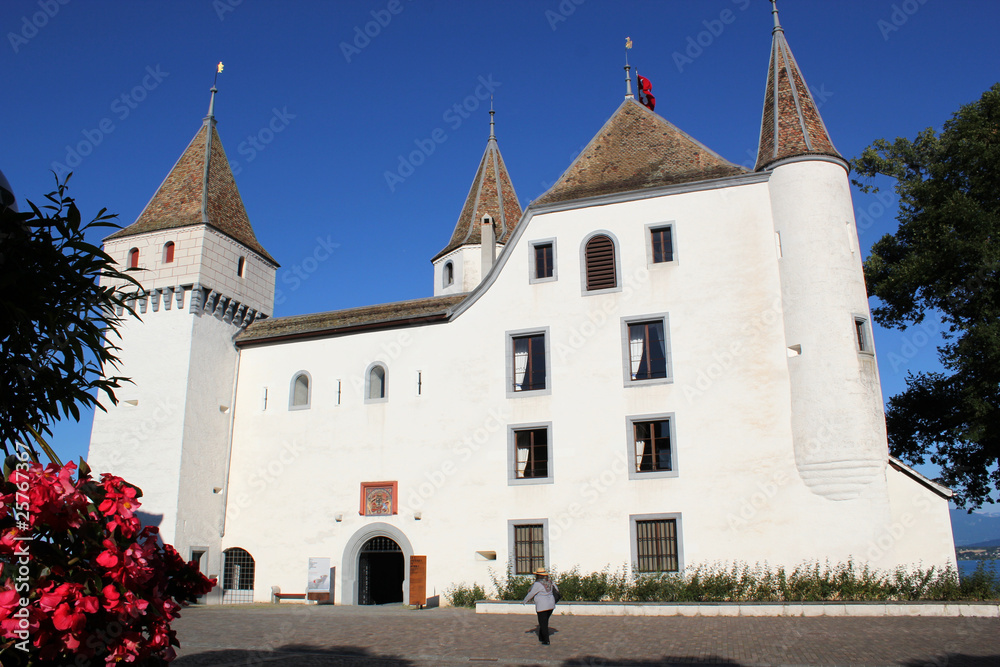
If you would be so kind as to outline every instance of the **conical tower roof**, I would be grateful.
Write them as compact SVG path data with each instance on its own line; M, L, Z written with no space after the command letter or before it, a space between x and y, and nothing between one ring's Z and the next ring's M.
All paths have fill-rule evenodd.
M745 169L728 161L629 96L621 105L552 188L536 200L535 204L550 204L584 198L743 174Z
M490 137L450 241L447 246L432 259L432 262L462 246L481 243L481 223L483 216L488 215L493 218L496 230L496 242L505 243L522 215L522 211L498 146L494 132L493 113L491 109Z
M808 86L791 52L778 19L777 8L773 7L774 24L770 62L767 81L756 170L760 172L778 161L793 157L813 155L833 157L844 160L833 145Z
M209 115L145 208L133 224L109 236L106 241L156 231L200 224L205 224L234 239L277 266L276 262L257 240L248 217L215 125L215 119L210 105Z

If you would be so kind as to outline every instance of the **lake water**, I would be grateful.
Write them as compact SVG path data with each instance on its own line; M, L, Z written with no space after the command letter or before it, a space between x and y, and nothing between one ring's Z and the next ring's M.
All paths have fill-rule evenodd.
M980 563L984 562L987 570L991 570L1000 576L1000 560L993 560L984 561L974 560L958 560L957 565L960 578L974 573Z

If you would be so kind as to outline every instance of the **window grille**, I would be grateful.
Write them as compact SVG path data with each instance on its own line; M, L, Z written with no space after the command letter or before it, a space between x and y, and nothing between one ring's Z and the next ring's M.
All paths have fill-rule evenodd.
M255 569L255 562L252 556L245 549L234 547L224 551L223 584L223 604L253 603Z
M615 250L613 241L607 235L596 235L587 242L585 250L587 291L591 291L617 287L617 283L615 259Z
M669 262L673 260L673 254L671 232L671 227L666 227L656 228L651 230L651 235L653 262L658 263Z
M544 567L544 533L542 524L514 525L515 574L530 574L540 567Z
M675 572L679 570L678 563L676 527L676 519L636 521L638 572L652 573L659 572Z
M642 380L667 378L666 345L664 327L662 319L648 322L629 323L630 376L632 380Z
M670 433L670 423L668 419L652 421L633 422L636 472L672 471Z
M514 373L513 384L513 391L521 391L545 389L546 381L545 334L532 335L513 338Z
M520 479L527 478L543 478L548 476L548 457L547 428L520 430L515 431L516 463L516 477Z

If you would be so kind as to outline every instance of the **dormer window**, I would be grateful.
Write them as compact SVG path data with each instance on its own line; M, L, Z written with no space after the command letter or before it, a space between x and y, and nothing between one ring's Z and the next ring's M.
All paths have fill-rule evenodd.
M139 252L138 248L132 248L129 253L128 268L138 268L139 264Z
M175 245L173 241L168 241L163 248L163 263L172 263L174 260Z
M244 277L245 271L245 257L241 256L238 261L237 272L238 277Z

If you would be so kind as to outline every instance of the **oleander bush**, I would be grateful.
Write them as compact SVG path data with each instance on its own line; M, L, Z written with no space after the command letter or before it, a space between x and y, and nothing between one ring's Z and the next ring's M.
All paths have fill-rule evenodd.
M901 567L891 571L878 570L849 560L838 564L805 563L791 569L758 564L750 565L740 562L725 564L700 564L686 568L685 573L645 574L633 575L626 566L613 572L606 568L600 572L581 574L576 566L564 573L552 568L552 578L559 588L565 602L579 601L646 602L785 602L832 601L979 601L1000 599L1000 574L981 563L975 572L961 578L952 566L908 569ZM500 573L491 571L494 600L521 601L534 581L534 576L511 575L509 567ZM447 598L456 606L474 606L474 600L487 598L484 589L476 583L471 587L461 584L451 588Z

